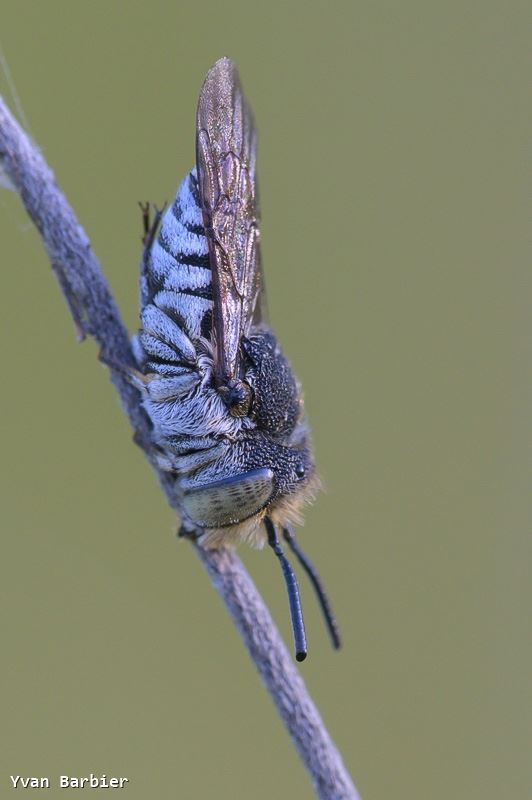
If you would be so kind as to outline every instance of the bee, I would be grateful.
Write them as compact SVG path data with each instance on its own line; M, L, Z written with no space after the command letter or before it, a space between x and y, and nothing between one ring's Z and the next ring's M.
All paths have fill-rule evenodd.
M232 546L244 541L261 548L267 542L280 561L287 586L297 661L302 661L308 653L297 579L280 543L279 530L311 580L319 599L334 647L340 647L339 631L317 572L294 538L293 524L301 521L301 508L313 499L318 483L299 384L267 321L260 253L259 212L256 172L256 131L234 62L223 57L209 70L198 99L196 135L196 164L178 189L174 202L149 223L149 208L145 207L145 245L140 278L141 328L133 343L139 369L134 378L153 429L153 441L160 467L172 474L176 503L181 519L180 535L194 537L205 548Z

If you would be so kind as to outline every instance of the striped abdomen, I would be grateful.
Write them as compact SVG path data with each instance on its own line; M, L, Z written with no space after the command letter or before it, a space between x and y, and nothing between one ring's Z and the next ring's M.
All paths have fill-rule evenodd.
M200 338L210 340L212 321L212 275L209 263L208 243L204 234L195 173L194 169L184 180L172 205L168 208L163 216L158 236L151 246L141 278L141 318L143 329L139 337L145 356L145 370L167 374L175 374L172 367L178 365L190 368L196 351L195 344Z

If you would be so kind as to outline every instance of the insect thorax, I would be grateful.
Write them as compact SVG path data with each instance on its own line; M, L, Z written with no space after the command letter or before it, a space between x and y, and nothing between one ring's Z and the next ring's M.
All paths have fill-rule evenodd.
M252 389L250 413L240 417L231 413L215 380L212 340L213 311L211 270L208 245L203 225L195 169L184 180L172 205L165 211L158 235L145 255L141 277L141 329L134 343L138 360L145 378L137 383L143 395L143 404L153 424L153 438L162 467L175 474L176 498L185 528L202 534L207 543L215 544L235 538L252 538L265 513L282 521L296 517L300 505L310 498L315 480L313 462L298 384L272 332L266 327L251 328L241 343L245 383Z

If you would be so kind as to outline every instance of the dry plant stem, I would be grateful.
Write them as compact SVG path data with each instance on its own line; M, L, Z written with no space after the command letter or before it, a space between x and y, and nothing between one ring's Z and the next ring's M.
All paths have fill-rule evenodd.
M208 551L198 548L199 555L243 638L246 647L274 701L278 711L286 726L299 753L312 778L317 796L325 800L351 798L355 800L359 796L336 748L332 741L296 667L293 658L288 652L264 602L240 560L229 550Z
M108 364L126 365L134 363L127 332L88 239L39 151L16 121L0 96L0 166L21 197L27 211L40 233L74 320L80 340L90 334L100 343L102 359ZM288 652L263 601L237 555L233 551L219 550L206 551L195 544L194 548L231 615L312 779L317 796L323 800L356 800L359 796ZM151 454L149 422L140 405L138 394L119 371L111 368L111 377L135 433L135 441L143 449L157 473L168 500L172 504L171 486L168 475L157 470Z

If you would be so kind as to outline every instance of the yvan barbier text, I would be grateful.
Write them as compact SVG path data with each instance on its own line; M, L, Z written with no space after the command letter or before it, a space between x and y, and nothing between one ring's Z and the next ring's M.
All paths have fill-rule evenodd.
M10 776L12 788L17 789L46 789L54 787L59 788L82 789L118 789L125 788L129 781L128 777L110 777L105 774L98 775L91 773L87 776L75 776L59 775L57 778L13 775Z

